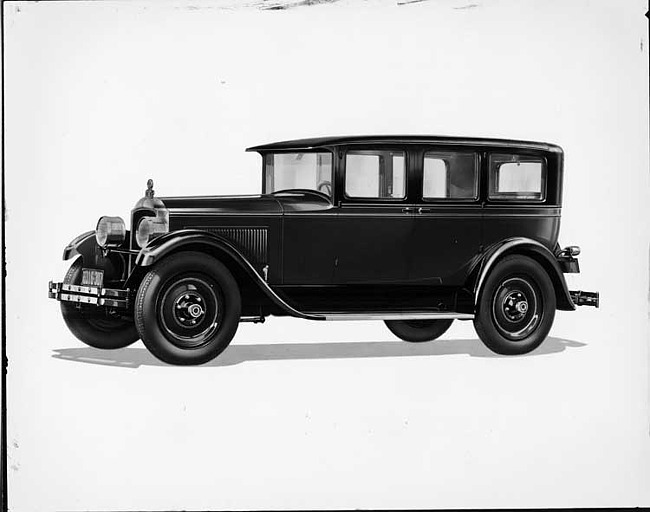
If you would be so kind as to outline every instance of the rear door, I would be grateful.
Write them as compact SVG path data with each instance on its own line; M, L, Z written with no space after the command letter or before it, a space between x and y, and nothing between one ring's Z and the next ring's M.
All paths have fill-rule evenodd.
M337 284L378 284L401 283L407 281L409 276L409 247L412 235L415 206L408 198L407 173L408 156L405 147L348 147L340 153L341 164L337 196L341 198L337 222L337 256L335 264L335 280Z
M482 206L479 200L480 155L476 151L455 148L423 147L418 152L414 163L416 179L414 185L417 189L412 258L409 278L423 284L458 286L464 283L469 269L480 250L482 222Z

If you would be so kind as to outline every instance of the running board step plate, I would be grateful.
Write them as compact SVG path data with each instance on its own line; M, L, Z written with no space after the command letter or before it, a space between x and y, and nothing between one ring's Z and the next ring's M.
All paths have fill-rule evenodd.
M450 319L469 320L474 318L473 314L450 312L416 312L378 312L366 313L362 312L346 313L316 312L304 312L311 316L320 317L325 320L335 321L338 320L344 321L359 320L425 320Z

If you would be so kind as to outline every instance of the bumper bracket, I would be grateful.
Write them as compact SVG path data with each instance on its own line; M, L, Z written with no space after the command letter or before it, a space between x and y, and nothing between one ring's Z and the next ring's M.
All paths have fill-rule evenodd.
M580 306L590 306L598 308L599 306L599 292L575 291L569 291L571 298L575 305Z

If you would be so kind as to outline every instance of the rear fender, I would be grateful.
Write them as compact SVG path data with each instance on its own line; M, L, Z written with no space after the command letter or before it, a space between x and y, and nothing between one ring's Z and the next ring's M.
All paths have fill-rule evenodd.
M534 240L526 238L510 238L488 247L482 259L474 285L474 306L478 304L486 279L490 272L503 257L513 254L520 254L530 257L539 263L549 276L554 287L558 310L575 310L576 307L572 300L560 266L552 252L542 244Z

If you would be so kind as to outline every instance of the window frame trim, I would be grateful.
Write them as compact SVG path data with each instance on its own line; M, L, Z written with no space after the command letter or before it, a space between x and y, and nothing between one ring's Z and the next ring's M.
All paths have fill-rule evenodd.
M425 148L421 153L420 164L421 174L420 197L423 203L474 203L478 203L480 196L480 184L481 164L479 151L472 149L463 150L455 149L429 149ZM439 198L427 198L424 194L425 171L424 169L426 153L445 153L468 154L474 155L474 174L475 180L474 197L468 198Z
M548 179L548 162L546 156L540 155L534 155L511 153L507 153L496 151L492 151L487 153L487 176L486 199L488 203L497 204L504 203L508 204L513 203L517 203L530 204L528 203L540 204L546 202L547 197ZM495 197L491 196L492 174L492 159L494 155L505 155L503 154L525 159L524 162L538 162L542 163L542 190L539 198L509 197L500 196Z
M331 156L331 178L330 182L332 193L329 199L333 203L334 201L336 173L336 152L330 148L321 147L317 148L312 148L301 150L294 149L280 150L275 150L262 153L262 195L269 195L273 193L268 191L266 186L267 178L266 159L268 155L283 154L312 153L329 153Z
M389 203L406 203L409 197L410 151L405 147L401 147L397 145L381 146L362 145L358 146L346 147L342 154L341 163L341 178L342 201L347 201L348 204L355 203ZM371 152L373 151L379 152L386 151L401 152L404 156L404 193L403 197L396 198L368 197L349 196L346 191L347 165L347 160L348 154L358 152Z

